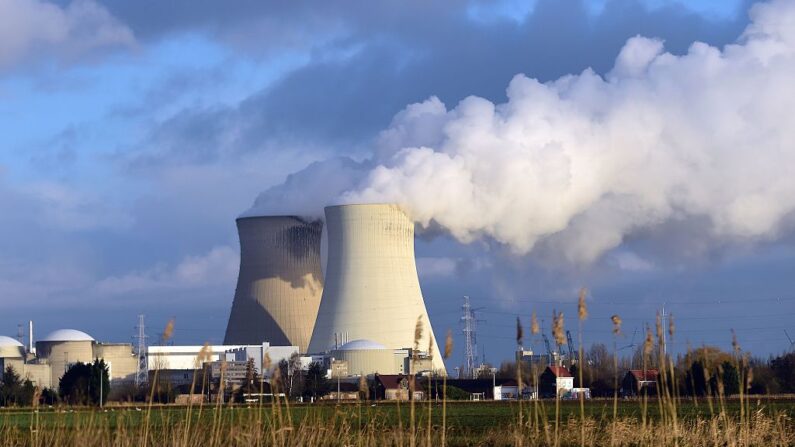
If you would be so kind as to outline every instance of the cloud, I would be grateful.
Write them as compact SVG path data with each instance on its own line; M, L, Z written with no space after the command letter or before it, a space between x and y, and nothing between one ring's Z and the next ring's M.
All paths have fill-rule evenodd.
M511 247L517 253L529 253L542 241L571 263L591 262L638 230L690 216L706 216L711 224L707 237L764 240L778 236L788 215L795 209L795 182L787 171L795 162L791 148L795 133L786 111L795 108L795 35L789 25L795 23L795 3L781 1L755 5L751 11L752 22L737 41L721 49L696 41L683 56L664 52L659 40L640 37L630 38L617 57L615 66L604 78L590 69L545 83L521 74L514 77L507 90L508 102L496 103L480 97L468 97L448 111L434 97L422 104L409 106L384 133L394 155L373 169L360 187L344 195L342 202L396 202L405 205L420 225L439 224L464 243L485 236ZM428 120L414 120L412 110L427 109L436 129L428 129Z
M179 32L208 33L234 49L247 45L244 55L259 60L255 52L282 46L280 38L260 38L258 32L271 32L268 23L296 24L296 29L315 28L317 33L308 32L306 43L283 57L305 61L266 85L259 86L244 100L231 105L186 108L155 124L148 137L127 154L141 166L187 163L212 163L223 157L236 157L247 152L272 152L310 147L313 152L349 156L360 161L371 156L372 140L404 106L435 95L443 103L453 104L472 94L497 102L505 100L505 84L517 73L526 73L544 82L591 67L600 74L608 71L626 39L641 33L666 41L666 48L674 54L684 52L695 39L719 46L736 38L747 20L742 16L728 20L709 20L679 5L668 5L651 9L638 0L608 3L599 13L593 13L582 0L540 0L526 16L480 20L469 13L469 2L392 2L352 6L344 2L274 4L270 2L251 2L232 10L207 3L185 2L149 2L147 9L126 1L103 3L138 34L158 39ZM322 18L323 25L310 25Z
M491 267L491 261L486 258L469 258L447 257L433 257L421 256L416 259L417 268L419 277L423 280L428 280L449 279L450 277L468 275Z
M132 46L135 42L132 32L124 25L117 20L101 5L91 0L76 0L63 7L45 1L35 0L6 0L0 3L0 68L6 67L38 57L43 54L53 56L60 61L72 61L101 49Z
M103 296L125 295L134 292L139 294L144 293L153 293L176 289L192 289L220 284L231 286L236 278L238 272L239 258L239 252L226 245L212 248L207 254L196 256L188 256L175 266L171 267L159 265L144 271L128 273L124 275L105 278L97 282L93 288L96 294Z
M640 257L640 256L635 253L627 251L622 251L614 254L612 258L619 269L631 272L647 272L656 269L653 263Z

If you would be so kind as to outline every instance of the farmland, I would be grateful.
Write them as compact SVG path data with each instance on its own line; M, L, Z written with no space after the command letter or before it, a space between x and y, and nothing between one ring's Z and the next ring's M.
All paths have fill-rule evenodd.
M649 399L644 407L643 400L619 400L613 418L613 399L587 401L581 416L579 402L547 400L523 403L521 427L519 423L519 406L517 402L448 402L444 424L441 402L416 402L413 414L409 403L382 402L309 404L234 406L114 406L103 409L76 408L6 409L0 412L0 445L140 445L144 438L151 445L171 444L176 445L298 445L309 443L320 445L427 445L438 445L441 438L442 426L446 426L446 442L450 445L478 445L511 444L540 445L557 440L560 445L580 445L581 427L587 427L586 439L596 444L612 437L617 445L634 445L645 440L654 445L662 445L658 432L671 426L670 416L657 400ZM743 409L739 399L680 400L677 413L681 442L696 432L682 427L707 427L700 435L706 446L716 439L709 437L709 427L713 425L721 431L714 436L723 437L735 432L749 436L764 425L768 436L777 436L781 444L787 444L793 430L792 418L795 413L795 398L765 398L745 400ZM429 432L428 427L429 408L431 415Z

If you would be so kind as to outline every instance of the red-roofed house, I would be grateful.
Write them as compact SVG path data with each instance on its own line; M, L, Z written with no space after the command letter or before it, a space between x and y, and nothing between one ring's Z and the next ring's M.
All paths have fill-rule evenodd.
M539 378L539 394L541 398L550 397L554 397L565 394L574 388L574 378L570 372L565 367L559 366L548 366Z
M659 372L655 369L647 369L645 370L628 370L622 382L622 386L621 390L623 396L634 396L643 395L644 391L648 395L656 395L657 391L657 383Z

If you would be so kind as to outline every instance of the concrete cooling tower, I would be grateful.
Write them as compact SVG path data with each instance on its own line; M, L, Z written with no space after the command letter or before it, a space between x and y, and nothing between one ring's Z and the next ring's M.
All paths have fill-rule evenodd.
M321 221L308 221L292 216L267 216L263 217L243 217L236 220L241 248L240 269L236 291L224 341L225 345L258 344L268 341L272 345L297 345L302 353L306 351L317 314L323 287L320 254L320 244L323 225Z
M433 369L444 371L444 367L429 320L419 283L414 256L414 223L399 206L387 204L333 206L325 208L328 237L328 258L323 295L309 349L311 353L324 352L349 340L363 339L372 340L390 349L411 348L414 343L414 329L419 315L424 325L423 336L419 345L421 350L427 350L429 337L434 339Z

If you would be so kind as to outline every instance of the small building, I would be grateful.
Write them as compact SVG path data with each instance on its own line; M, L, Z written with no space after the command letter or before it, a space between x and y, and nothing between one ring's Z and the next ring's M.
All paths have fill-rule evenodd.
M622 381L621 390L622 396L629 397L637 396L646 394L652 396L657 394L657 383L659 372L655 369L647 369L645 370L628 370Z
M517 400L520 394L518 383L516 380L508 380L503 382L499 385L493 386L493 400Z
M559 366L548 366L539 377L539 395L543 398L550 398L564 395L574 388L574 378L570 372L565 367Z
M321 400L330 400L334 401L338 400L355 401L360 399L360 392L358 383L344 382L330 384L331 391L327 394L321 397Z
M420 400L424 399L425 393L419 383L415 384L413 393L410 393L411 384L410 381L410 376L402 375L385 375L375 374L375 392L376 398L391 400L396 400L407 401L412 394L414 400Z

